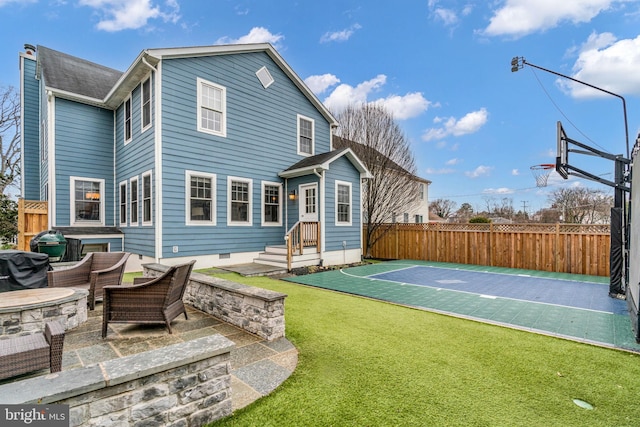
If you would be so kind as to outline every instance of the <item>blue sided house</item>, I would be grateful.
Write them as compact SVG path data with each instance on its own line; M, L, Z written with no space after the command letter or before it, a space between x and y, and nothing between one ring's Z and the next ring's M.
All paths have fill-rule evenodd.
M47 201L49 227L81 242L85 251L131 251L129 270L139 269L139 263L158 262L171 265L196 258L198 267L219 266L256 262L292 268L309 265L335 265L360 261L362 240L361 183L371 174L350 148L332 149L332 139L337 121L270 44L246 44L143 50L124 73L44 46L29 46L20 55L22 118L22 198Z

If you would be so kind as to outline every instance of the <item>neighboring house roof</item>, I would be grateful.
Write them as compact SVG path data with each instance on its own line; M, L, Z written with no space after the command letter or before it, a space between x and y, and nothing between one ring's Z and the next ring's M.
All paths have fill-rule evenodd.
M148 73L163 59L184 58L261 52L265 52L293 82L326 119L332 127L336 127L338 123L331 113L273 47L268 43L258 43L254 44L221 45L192 47L149 49L143 50L124 73L41 46L36 48L38 67L45 72L45 84L59 96L98 104L115 110Z
M446 219L445 219L433 212L429 211L429 215L428 213L429 218L429 222L446 222Z
M370 178L371 174L370 173L364 164L354 153L351 149L347 148L342 149L307 157L296 163L287 169L279 173L279 176L283 178L292 178L311 174L318 170L328 170L331 163L341 157L345 156L356 168L360 173L362 178Z
M44 77L45 86L49 89L54 89L60 92L79 95L97 100L103 100L124 72L116 70L38 45L37 49L38 69L38 75Z
M345 138L334 135L332 143L334 149L350 148L353 152L357 154L359 158L364 159L373 157L378 158L386 157L384 155L374 148ZM387 158L389 162L389 168L406 174L408 171L392 160ZM414 180L420 182L427 184L431 184L431 181L412 174Z

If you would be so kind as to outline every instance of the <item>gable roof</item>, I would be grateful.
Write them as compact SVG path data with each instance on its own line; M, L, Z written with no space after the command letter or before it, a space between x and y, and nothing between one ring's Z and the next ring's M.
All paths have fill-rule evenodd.
M38 46L36 50L37 54L38 76L43 77L46 87L63 93L80 95L84 97L91 98L96 101L104 99L123 73L117 70L113 69L42 46Z
M98 64L41 46L36 48L39 73L44 72L45 84L58 95L100 105L115 110L148 73L163 59L185 58L261 52L265 52L327 120L332 127L337 127L337 121L330 112L272 46L268 43L257 43L253 44L219 45L189 47L144 49L124 73Z
M370 158L377 159L386 157L373 147L368 146L333 134L332 147L338 149L349 148L361 158ZM427 184L431 184L431 181L412 174L392 160L387 158L389 163L388 165L389 169L395 170L403 174L408 174L412 176L415 181L421 182Z
M312 174L319 169L328 171L330 163L344 156L349 160L360 173L361 178L370 178L371 174L366 167L354 153L351 149L345 148L304 158L287 169L277 174L283 178L292 178Z

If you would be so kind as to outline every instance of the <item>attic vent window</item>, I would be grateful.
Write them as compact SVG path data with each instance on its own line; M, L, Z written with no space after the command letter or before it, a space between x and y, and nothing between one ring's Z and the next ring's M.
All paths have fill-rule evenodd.
M256 75L265 89L269 87L274 81L273 77L271 75L266 67L266 66L261 67L256 73Z

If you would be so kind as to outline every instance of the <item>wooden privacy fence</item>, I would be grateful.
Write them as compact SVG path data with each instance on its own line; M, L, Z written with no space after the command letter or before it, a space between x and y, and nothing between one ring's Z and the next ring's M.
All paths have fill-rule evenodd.
M602 276L609 276L610 266L610 225L554 224L451 224L447 223L403 224L386 224L377 233L387 232L373 245L371 257L385 259L407 259L479 265ZM365 225L363 236L367 233Z
M42 231L47 230L48 226L48 205L46 201L32 201L21 199L18 200L18 250L29 251L30 249L29 244L32 238Z

